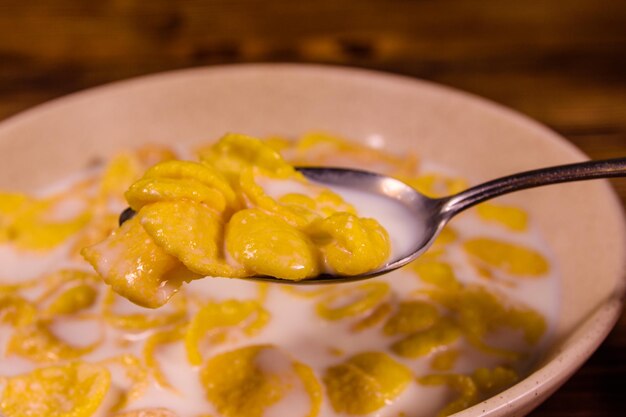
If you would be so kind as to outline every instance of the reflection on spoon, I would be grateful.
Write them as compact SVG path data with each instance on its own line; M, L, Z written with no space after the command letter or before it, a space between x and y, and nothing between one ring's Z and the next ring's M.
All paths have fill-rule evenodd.
M370 278L390 272L403 266L416 259L430 247L444 226L458 213L481 202L512 192L557 183L603 178L626 176L626 157L608 160L591 161L532 170L500 178L475 186L457 194L441 198L428 198L400 180L379 174L355 169L320 167L303 167L297 169L310 180L328 187L344 197L346 201L358 202L360 215L377 219L387 230L392 240L393 251L390 261L381 268L360 275L344 276L326 274L298 281L287 280L265 276L245 277L247 279L288 284L325 284L356 281ZM120 224L133 217L135 213L129 207L120 216Z

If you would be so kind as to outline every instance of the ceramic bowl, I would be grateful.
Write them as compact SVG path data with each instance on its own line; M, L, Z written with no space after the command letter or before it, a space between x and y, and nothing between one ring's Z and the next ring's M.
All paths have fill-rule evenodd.
M522 170L583 160L586 156L553 132L521 115L480 98L422 81L361 70L295 65L243 65L188 70L150 76L93 89L50 102L6 120L0 126L0 189L30 190L84 168L96 159L109 156L122 149L147 142L188 144L215 139L229 130L259 136L272 134L297 135L313 129L326 131L398 151L411 149L425 159L451 167L474 183ZM612 328L621 311L626 245L624 216L616 195L604 180L535 189L511 196L510 201L523 201L554 251L562 280L561 302L553 342L528 376L506 391L462 412L458 416L511 416L526 414L553 393L594 351Z

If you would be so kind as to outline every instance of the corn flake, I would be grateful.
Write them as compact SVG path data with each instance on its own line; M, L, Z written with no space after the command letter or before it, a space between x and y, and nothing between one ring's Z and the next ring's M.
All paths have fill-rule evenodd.
M428 302L417 300L400 302L396 312L388 319L383 328L385 334L391 336L399 334L408 334L424 330L434 325L440 319L438 310L435 306Z
M532 278L541 276L545 274L549 271L549 266L547 261L544 256L537 251L520 245L489 238L474 238L464 242L463 247L468 254L478 260L490 266L501 270L516 277L527 277Z
M44 313L47 316L70 315L92 307L95 303L98 293L92 284L79 283L63 291L60 295L54 299L46 309Z
M245 135L232 133L226 135L216 144L199 151L201 162L215 168L223 174L232 183L236 182L243 169L252 166L258 167L265 175L269 175L276 178L287 178L295 175L295 171L293 167L284 161L279 153L258 139Z
M458 392L458 397L443 408L437 415L439 417L444 417L465 409L475 404L479 401L479 395L478 390L474 381L471 377L465 375L455 374L438 374L436 375L429 375L418 378L418 382L424 385L429 385L434 386L441 385L445 385L457 392Z
M200 365L202 362L202 356L199 347L200 341L208 332L213 331L225 330L229 328L236 328L238 325L246 335L252 336L264 328L270 320L269 312L263 308L261 304L256 301L247 301L229 300L224 302L218 303L210 302L202 307L190 322L185 335L185 345L189 362L193 365Z
M138 215L142 226L155 243L168 254L178 259L191 271L202 276L213 276L236 277L245 275L245 270L231 266L226 262L223 250L223 222L217 214L202 204L188 200L177 200L175 201L162 201L144 207Z
M16 327L21 327L30 325L36 321L38 314L37 308L30 302L18 295L9 293L5 294L0 294L0 323L4 322Z
M106 368L99 365L77 362L72 362L68 364L37 369L30 373L8 378L0 403L0 410L5 417L24 417L28 416L47 417L91 417L100 406L110 386L110 374Z
M528 228L528 214L523 210L519 208L511 206L492 204L494 203L482 203L476 207L476 212L481 219L487 222L495 222L510 230L518 232L526 231Z
M407 358L416 358L427 355L433 351L439 348L451 345L459 339L461 335L461 331L457 325L449 319L443 318L424 330L410 334L410 335L396 342L391 345L391 350L399 356Z
M321 389L312 371L305 365L292 361L282 352L273 346L265 345L252 345L216 355L207 361L201 370L200 376L207 398L224 417L262 417L268 408L284 399L295 388L297 380L311 400L311 405L306 417L315 417L319 411L321 400Z
M406 387L412 379L412 373L408 368L394 360L386 354L381 352L365 352L355 355L342 363L328 368L323 379L331 405L336 412L359 415L371 413L383 407L397 397Z
M316 308L317 314L324 319L333 321L364 314L372 310L385 301L389 294L390 288L388 284L384 282L368 282L357 286L339 290L329 295L316 304Z
M100 345L101 340L84 347L79 347L68 344L53 333L44 322L37 322L36 323L16 328L8 342L6 348L7 355L14 355L19 356L37 363L50 364L58 362L62 360L72 360L77 359L86 354L91 352Z
M189 278L189 273L178 260L156 245L136 217L126 222L106 240L96 245L83 249L82 254L85 258L114 290L131 301L139 305L150 308L155 308L164 304L178 289L182 284L183 280Z
M366 218L360 218L348 213L336 213L324 219L314 222L311 226L312 233L314 241L319 244L326 264L336 273L342 275L358 275L381 267L388 258L390 253L389 237L385 229L375 220Z
M186 332L186 326L178 325L171 329L156 332L149 336L144 345L143 352L144 361L151 372L154 378L159 385L164 388L172 391L178 393L178 391L167 379L161 368L159 363L155 356L155 352L159 346L176 342L183 340Z
M226 247L229 253L245 268L253 274L266 275L291 280L299 280L319 274L318 254L317 250L309 238L302 232L290 226L285 222L256 209L248 209L237 212L228 223L226 230Z

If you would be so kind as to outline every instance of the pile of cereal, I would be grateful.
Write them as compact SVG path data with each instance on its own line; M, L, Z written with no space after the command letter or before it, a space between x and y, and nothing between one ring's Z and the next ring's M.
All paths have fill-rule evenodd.
M159 163L152 167L137 181L133 183L125 194L126 200L137 215L126 222L103 242L83 249L83 255L114 290L139 305L153 308L161 306L176 292L183 282L204 277L245 277L263 275L295 281L317 276L324 272L346 275L357 275L381 267L389 257L390 245L387 233L375 219L359 217L353 207L332 191L311 183L283 159L278 152L257 139L242 135L230 134L199 154L201 162L174 160ZM275 199L261 186L264 182L288 191Z

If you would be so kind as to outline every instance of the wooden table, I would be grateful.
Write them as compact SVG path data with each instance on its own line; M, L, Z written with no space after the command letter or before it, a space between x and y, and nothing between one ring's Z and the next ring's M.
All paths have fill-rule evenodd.
M378 69L435 81L486 97L517 110L551 127L593 158L626 157L626 1L614 0L526 1L378 0L317 0L313 2L286 0L214 0L210 1L126 0L96 1L66 0L0 0L0 119L47 100L82 89L143 74L186 67L241 62L319 62ZM626 376L626 315L600 349L566 385L536 411L532 416L624 416L621 384ZM626 179L612 181L626 203Z

